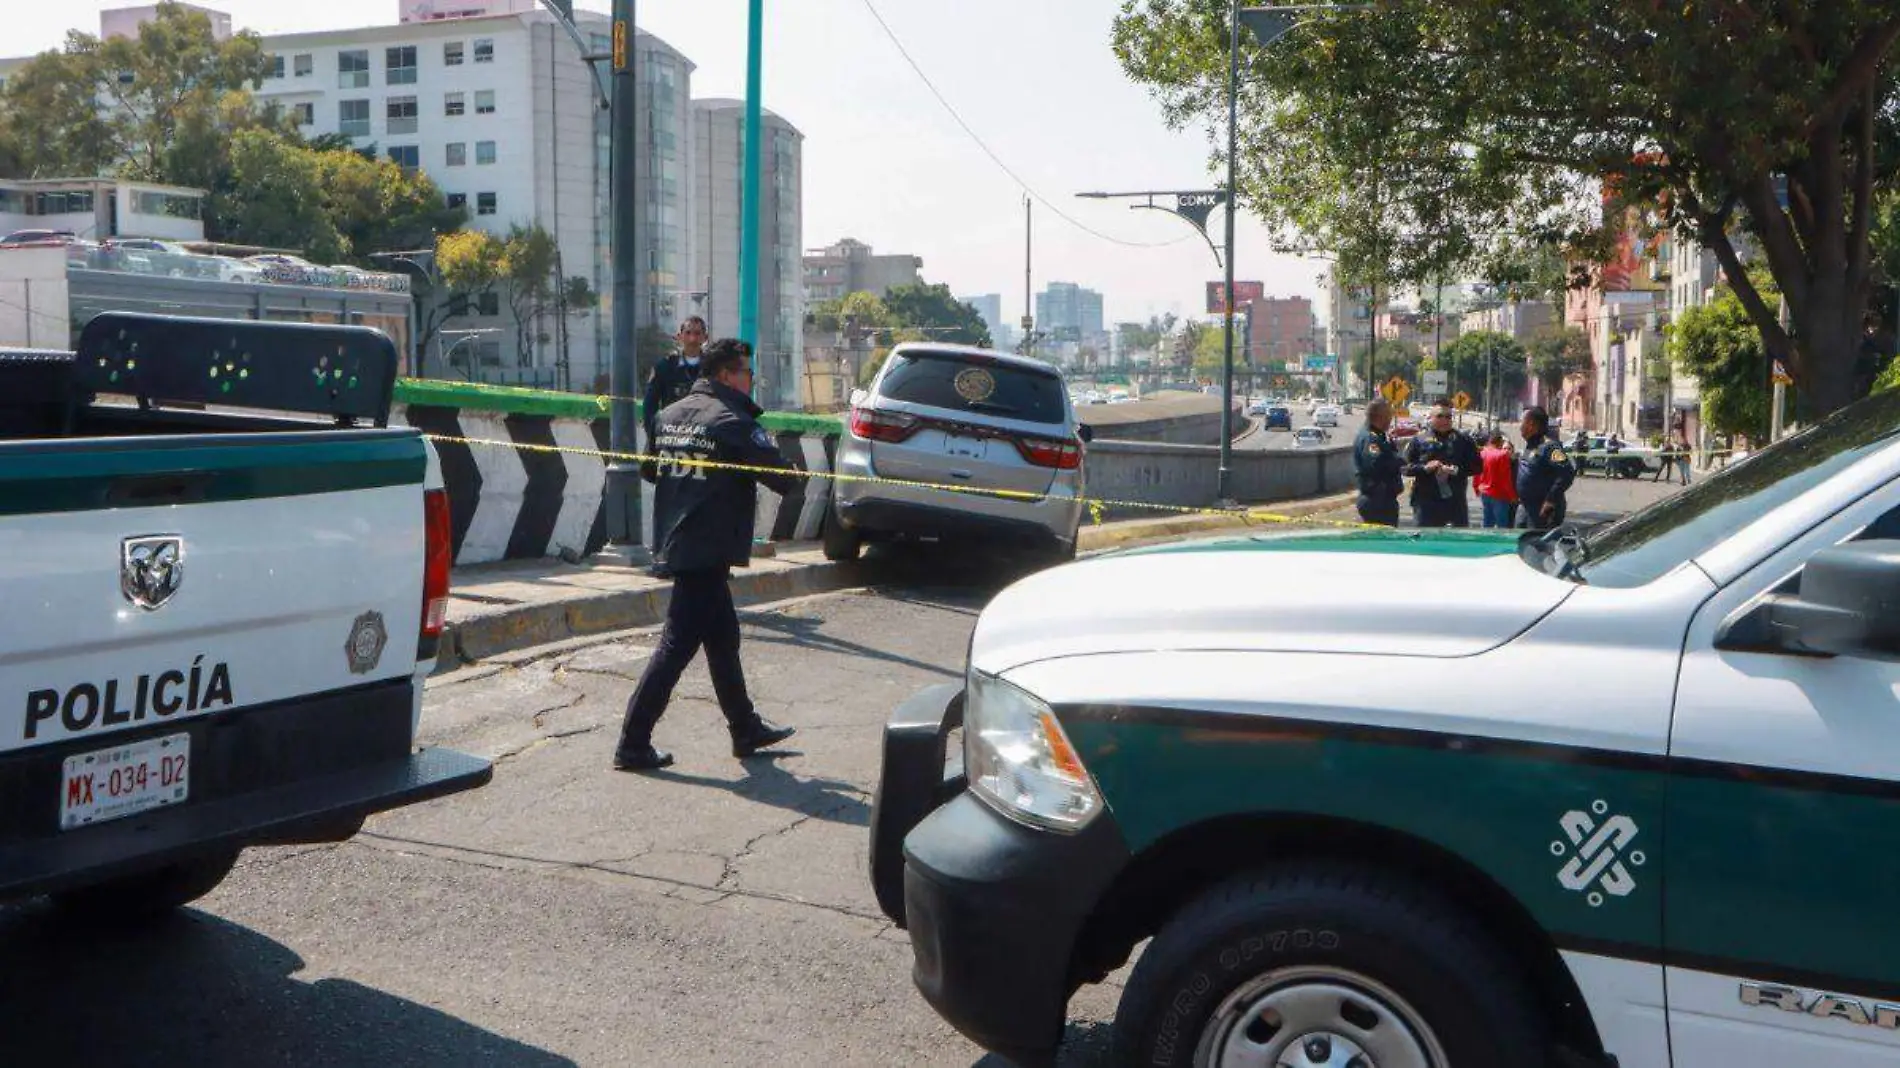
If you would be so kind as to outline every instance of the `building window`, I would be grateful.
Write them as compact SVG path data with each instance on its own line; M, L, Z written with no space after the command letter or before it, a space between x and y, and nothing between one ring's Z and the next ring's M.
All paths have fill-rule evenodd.
M307 77L313 74L314 69L313 54L306 53L293 56L293 75L297 77Z
M370 82L368 50L359 49L338 52L339 88L366 88Z
M475 110L477 114L492 114L496 112L495 95L493 90L480 90L475 93Z
M186 219L199 219L200 213L201 197L143 190L133 192L133 211L138 214Z
M339 133L345 136L354 137L366 136L370 134L369 100L344 100L339 103Z
M446 145L446 165L451 167L462 166L466 164L467 155L465 142L453 142Z
M464 42L458 41L444 42L443 51L443 61L445 66L456 66L463 65L465 53Z
M495 164L497 155L495 141L477 141L476 146L476 164L481 165Z
M392 135L416 133L418 126L418 107L417 98L410 96L388 98L386 104L387 133Z
M479 192L477 196L477 215L497 215L497 194L492 192Z
M285 75L285 66L284 57L280 54L274 54L270 57L270 67L267 74L267 78L282 79Z
M446 203L448 208L465 210L467 201L466 194L458 193L450 193L446 195Z
M414 145L405 146L390 146L387 150L388 158L400 166L405 172L413 173L419 169L420 163L419 147Z
M315 124L315 107L314 102L295 103L292 107L292 114L298 126L310 126Z
M460 92L445 93L445 115L449 117L459 117L465 114L465 94Z
M500 314L500 306L499 295L492 291L487 291L477 295L476 302L478 314L486 316L496 316Z
M414 84L417 78L417 49L413 46L398 46L386 48L386 83L391 85L402 84Z
M91 190L34 193L34 215L76 214L94 211L94 196Z
M492 63L494 59L494 44L493 39L475 39L474 44L474 63Z

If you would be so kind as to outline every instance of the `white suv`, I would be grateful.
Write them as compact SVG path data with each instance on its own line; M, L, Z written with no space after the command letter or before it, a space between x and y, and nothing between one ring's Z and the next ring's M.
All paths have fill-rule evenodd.
M934 344L904 344L893 350L868 391L856 395L837 454L832 503L824 525L824 551L830 560L855 560L865 540L900 538L966 539L1033 551L1057 559L1073 559L1082 509L1086 428L1078 425L1061 373L1042 361L976 348Z

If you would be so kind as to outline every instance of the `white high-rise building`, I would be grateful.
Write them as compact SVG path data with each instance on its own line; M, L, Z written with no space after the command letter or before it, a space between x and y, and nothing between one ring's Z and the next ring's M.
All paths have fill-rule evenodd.
M768 407L798 408L807 394L799 382L806 373L804 355L805 297L802 260L802 133L778 115L764 111L761 174L757 367L757 399ZM696 304L714 337L740 335L739 300L745 104L740 99L693 100L693 174L688 298L674 302L681 316Z

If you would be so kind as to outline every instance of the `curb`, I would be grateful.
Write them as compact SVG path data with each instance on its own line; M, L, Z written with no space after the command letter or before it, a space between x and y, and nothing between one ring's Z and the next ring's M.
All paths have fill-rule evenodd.
M590 592L577 590L574 596L539 604L515 606L445 626L433 674L457 670L525 648L617 631L656 626L663 622L672 591L669 583L646 589ZM743 571L733 574L731 584L735 604L741 607L854 588L865 584L864 569L854 564L816 563L769 571ZM1078 550L1088 554L1142 542L1248 525L1237 516L1196 515L1082 527L1078 535ZM1256 506L1260 509L1298 518L1351 503L1352 494Z

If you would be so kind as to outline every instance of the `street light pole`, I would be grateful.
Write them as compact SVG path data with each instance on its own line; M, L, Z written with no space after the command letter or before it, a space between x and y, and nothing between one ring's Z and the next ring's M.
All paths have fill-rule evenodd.
M632 398L639 388L637 357L637 226L640 204L636 190L637 153L635 0L612 0L610 139L612 305L611 309L610 450L621 455L637 453L639 421ZM642 533L639 464L615 458L606 466L604 502L606 531L610 542L622 545L638 544Z
M1223 374L1220 451L1216 499L1224 506L1232 503L1231 480L1234 399L1233 390L1235 347L1234 299L1237 180L1237 98L1241 31L1240 0L1230 0L1230 48L1227 84L1228 134L1226 193L1224 209Z

